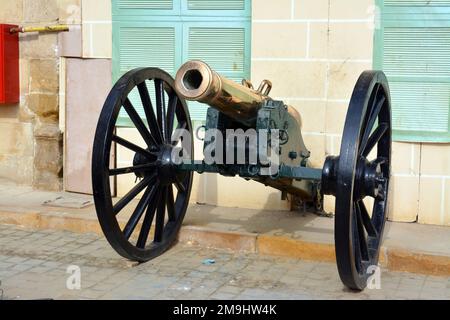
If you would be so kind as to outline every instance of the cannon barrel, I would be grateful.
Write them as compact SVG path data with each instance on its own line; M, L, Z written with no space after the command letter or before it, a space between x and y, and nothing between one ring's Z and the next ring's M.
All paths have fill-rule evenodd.
M255 127L258 112L264 101L271 99L261 92L247 86L239 84L220 75L209 67L206 63L197 60L187 61L178 71L175 80L175 87L178 93L187 100L201 102L207 104L236 121L250 127Z

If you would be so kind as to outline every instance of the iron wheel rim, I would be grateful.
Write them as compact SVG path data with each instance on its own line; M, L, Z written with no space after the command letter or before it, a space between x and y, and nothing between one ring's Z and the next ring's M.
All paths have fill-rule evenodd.
M335 218L335 245L337 264L340 277L344 284L351 289L362 290L367 286L367 281L371 274L370 266L378 266L378 262L381 243L388 212L388 205L389 183L391 171L391 147L392 141L390 99L388 82L383 72L365 71L359 79L352 96L345 124L340 154L338 161ZM361 164L369 154L370 150L376 150L376 156L374 161L378 162L381 176L376 179L377 183L382 184L382 188L378 190L379 194L375 197L371 217L363 201L366 196L364 190L367 183L360 171L366 164Z
M110 164L110 152L113 141L118 144L126 144L133 149L138 150L133 144L115 135L117 120L121 109L124 108L129 115L134 113L132 109L136 110L127 97L134 88L138 88L140 97L145 110L147 123L136 125L139 120L131 117L134 124L143 131L137 130L142 134L147 129L145 140L149 148L145 149L147 158L153 150L150 145L156 143L155 147L163 145L170 141L174 126L170 127L176 119L181 127L190 133L191 145L193 145L192 125L185 100L179 97L174 88L174 80L168 73L156 68L139 68L128 72L120 78L111 91L105 103L98 123L94 142L92 162L92 178L95 207L102 230L111 246L122 256L128 259L143 262L153 259L169 249L176 239L185 216L189 201L193 177L193 172L185 173L183 180L176 185L178 193L174 200L173 185L162 185L160 181L162 177L156 171L147 175L121 199L132 197L127 203L123 203L117 208L120 201L113 205L110 182L111 173ZM140 192L145 192L123 230L120 224L118 215ZM153 81L155 86L157 115L153 109L153 104L145 84L149 81ZM129 240L143 218L136 245ZM154 241L147 245L153 220L155 220ZM139 218L136 225L130 219ZM169 101L165 101L165 92L169 97ZM157 225L162 221L163 227ZM141 191L135 195L136 189ZM172 201L171 210L168 206ZM137 213L138 206L142 207ZM146 170L152 171L148 166ZM136 167L135 162L131 167Z

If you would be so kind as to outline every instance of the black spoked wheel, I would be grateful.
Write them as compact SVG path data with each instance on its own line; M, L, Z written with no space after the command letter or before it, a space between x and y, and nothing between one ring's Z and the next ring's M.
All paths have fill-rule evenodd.
M326 162L324 170L325 183L330 192L336 196L335 214L335 241L337 265L340 277L344 284L351 289L362 290L367 286L367 280L375 270L369 267L378 265L379 252L388 209L388 197L391 161L391 125L390 96L388 82L383 72L367 71L362 74L357 83L351 99L345 125L339 157L329 157Z
M144 262L156 257L168 249L176 239L187 209L192 185L192 172L178 172L172 163L172 154L179 145L181 138L178 128L187 132L192 146L192 127L186 102L178 96L174 88L174 80L169 74L157 68L143 68L133 70L124 75L114 86L107 99L101 113L94 141L92 165L92 179L97 215L103 231L108 241L119 254L128 259ZM132 142L118 135L117 124L119 116L128 118L138 134L142 143ZM111 178L128 177L135 182L120 200L115 203L111 191ZM116 146L135 156L129 165L119 168L111 161L111 150Z

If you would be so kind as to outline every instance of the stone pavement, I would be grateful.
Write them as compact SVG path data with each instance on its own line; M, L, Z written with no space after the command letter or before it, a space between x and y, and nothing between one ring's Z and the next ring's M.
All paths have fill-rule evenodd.
M188 209L180 236L180 242L197 244L210 247L255 253L326 262L334 262L334 219L321 217L305 212L292 212L219 207L191 204ZM12 224L37 229L53 229L87 233L92 232L102 235L93 205L80 209L61 207L50 207L41 205L46 201L60 197L73 202L93 201L91 196L60 192L45 192L22 186L18 186L0 179L0 224ZM380 264L392 271L402 271L441 276L450 276L450 227L423 225L412 223L398 223L388 222L386 228L380 256ZM121 215L122 222L126 222L136 203L127 207Z
M9 225L0 225L0 295L3 289L3 299L211 299L417 299L450 299L450 278L387 271L382 269L381 278L381 290L367 290L362 293L351 292L344 288L339 279L335 264L259 255L251 253L236 253L231 251L205 248L179 244L163 256L145 264L137 265L119 257L110 247L104 239L95 234L82 234L65 231L47 230L32 231ZM70 266L80 267L81 290L67 290L67 280L74 275L67 272ZM205 259L214 259L215 263L211 265L204 265Z

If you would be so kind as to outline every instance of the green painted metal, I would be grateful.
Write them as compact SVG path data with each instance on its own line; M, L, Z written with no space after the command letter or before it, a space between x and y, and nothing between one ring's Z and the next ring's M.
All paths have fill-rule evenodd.
M305 167L293 167L284 165L280 166L280 170L278 174L274 179L286 178L298 180L321 181L322 177L322 169L318 169ZM194 171L201 174L206 173L221 173L222 171L220 166L215 164L209 165L201 161L196 162L185 162L181 164L176 166L177 170L184 171ZM237 166L235 164L235 172L248 172L248 166L243 165ZM250 178L253 176L247 174L239 176L244 177Z
M322 169L318 169L305 167L294 167L283 165L285 166L281 166L280 171L279 177L282 178L291 178L297 180L302 180L321 181L322 179Z
M377 0L377 5L380 10L380 18L379 27L375 33L374 58L374 68L383 70L390 81L393 109L393 130L394 140L400 141L423 142L450 142L450 0Z
M206 61L216 70L231 79L239 82L244 78L250 78L251 44L251 0L206 1L202 0L161 0L155 1L133 0L113 0L113 82L130 69L146 66L158 67L175 76L176 70L186 61L190 59L200 59ZM205 120L207 107L198 103L189 103L190 114L193 120ZM137 92L131 92L131 100L137 107L139 114L145 116ZM125 113L121 113L119 124L123 126L130 126L130 122ZM150 95L154 97L154 89L149 87Z

